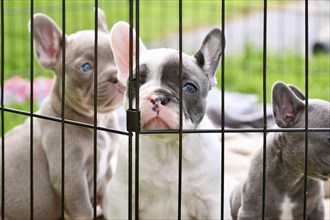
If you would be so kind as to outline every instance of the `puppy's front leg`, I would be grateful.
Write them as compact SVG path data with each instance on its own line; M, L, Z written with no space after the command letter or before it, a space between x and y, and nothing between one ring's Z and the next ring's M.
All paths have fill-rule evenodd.
M65 181L65 208L69 216L73 219L92 219L93 215L93 209L89 193L87 180L82 170L76 170L78 169L73 170L69 168L66 171L65 179L69 181Z
M87 175L83 168L85 167L83 163L82 158L81 152L78 151L79 147L74 145L72 143L65 145L71 148L65 149L64 188L64 195L65 209L67 216L71 219L92 219L93 210L89 193L88 183L87 179ZM49 166L49 172L51 183L59 199L58 202L61 203L62 191L62 179L61 148L57 144L53 145L49 144L45 147ZM49 138L47 143L51 143L50 138Z
M69 219L92 219L93 213L93 208L91 203L86 175L81 168L82 164L80 167L74 166L65 166L64 194L65 210L66 214ZM52 184L57 194L59 199L62 197L61 168L61 166L52 165L50 164L50 175Z

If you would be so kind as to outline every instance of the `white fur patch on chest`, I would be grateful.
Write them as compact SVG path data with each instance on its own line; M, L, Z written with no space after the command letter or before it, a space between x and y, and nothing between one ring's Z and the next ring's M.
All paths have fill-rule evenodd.
M111 138L107 132L103 131L98 131L97 139L98 149L97 147L98 167L97 177L98 183L104 184L103 183L103 181L106 176L107 172L111 167L110 168L109 154L113 151L114 145L113 147L114 144ZM102 124L104 123L100 123L100 126L106 126Z
M169 219L177 219L178 177L178 141L163 143L147 136L143 136L140 140L140 146L144 146L140 150L140 196L140 203L141 215L156 219L158 217ZM221 156L214 147L219 145L217 135L214 140L207 135L188 134L183 141L183 151L182 202L181 206L183 219L188 219L192 216L208 216L208 212L207 207L220 206L220 200L218 200L219 190L221 186L219 182L220 178L214 178L220 166L217 158ZM211 216L217 215L212 212ZM212 144L206 146L204 144Z
M291 202L290 198L286 195L285 195L284 199L281 205L281 209L282 211L280 219L284 220L293 219L293 216L292 211L295 205L295 204Z
M100 173L104 173L106 172L102 169L106 169L108 165L109 162L107 161L108 159L108 154L110 153L111 149L111 140L109 136L106 132L102 131L97 131L99 132L98 137L99 140L97 141L101 142L102 141L103 148L101 149L99 149L99 153L98 157L100 158L99 163L100 169Z

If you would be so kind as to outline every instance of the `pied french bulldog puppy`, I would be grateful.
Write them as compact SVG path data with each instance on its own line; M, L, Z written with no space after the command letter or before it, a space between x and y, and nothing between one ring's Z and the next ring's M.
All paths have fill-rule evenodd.
M206 99L209 91L216 82L215 75L223 49L222 45L223 37L220 29L214 29L206 37L199 51L193 56L183 55L183 81L182 88L179 84L179 51L171 49L157 49L147 50L140 39L140 79L138 83L134 75L133 86L138 86L140 90L141 130L179 129L179 89L183 94L183 129L195 129L212 128L210 121L205 117ZM221 146L217 134L183 134L182 187L182 219L221 219L220 207L224 205L225 219L230 219L229 197L225 194L224 199L225 203L221 205L221 183L220 179L221 169L220 150ZM144 219L177 219L179 140L178 134L158 134L148 135L144 134L140 136L139 185L139 218ZM127 139L125 139L120 149L116 173L110 182L108 189L109 202L105 215L106 219L128 219L128 162ZM113 26L110 35L110 41L118 69L119 79L124 83L128 83L129 69L129 25L124 22L119 22ZM136 99L136 95L133 91L133 103ZM127 108L128 93L125 97ZM136 40L134 36L134 45Z
M51 93L43 102L37 114L55 117L61 117L62 84L62 45L66 45L65 64L65 118L80 122L94 124L94 79L95 75L94 66L94 30L83 30L65 37L65 42L62 42L62 32L53 20L44 14L34 14L34 39L36 56L41 66L54 71L55 75L53 87ZM61 151L62 147L61 123L42 119L34 118L33 125L33 159L34 219L61 219L61 172L62 162ZM94 130L80 126L65 124L65 143L65 200L65 215L70 219L92 219L93 215L94 155L93 142ZM30 217L30 118L25 123L13 129L5 135L5 196L5 215L7 219L26 219ZM117 71L110 45L103 11L99 9L98 58L97 126L104 126L117 129L117 118L113 110L122 104L124 88L117 79ZM118 136L99 130L97 136L97 198L100 204L103 200L103 196L106 184L113 172L112 163L116 156Z
M303 219L304 177L305 132L274 132L267 135L266 158L266 187L265 210L265 219L279 219L283 220L292 219ZM321 180L327 180L330 176L330 132L309 132L308 137L308 146L307 199L307 219L312 220L320 220L324 219L323 194L324 194ZM232 215L233 219L248 220L252 220L261 219L262 201L263 150L261 148L253 158L251 162L247 179L242 184L237 186L232 193L231 200ZM274 118L277 125L282 128L303 128L305 125L305 96L299 89L292 85L287 85L281 82L277 82L273 87L272 96L272 101ZM309 127L314 128L329 128L330 124L330 103L319 99L310 99L308 109Z

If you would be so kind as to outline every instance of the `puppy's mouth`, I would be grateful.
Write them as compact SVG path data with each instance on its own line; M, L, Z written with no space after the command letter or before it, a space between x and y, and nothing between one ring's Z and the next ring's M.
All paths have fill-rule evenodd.
M168 130L172 128L163 120L159 117L155 117L153 118L148 121L143 125L142 125L144 130Z
M323 174L319 173L315 172L316 173L309 174L308 176L313 179L319 180L326 181L330 179L330 173L321 173Z
M178 115L172 108L161 106L156 107L147 102L143 101L142 101L140 106L141 114L141 128L144 130L166 130L177 129L178 127Z
M179 114L176 102L172 99L174 98L166 94L158 92L157 94L154 90L146 90L148 89L139 91L141 95L140 100L141 121L141 128L144 130L169 130L178 129L179 125Z

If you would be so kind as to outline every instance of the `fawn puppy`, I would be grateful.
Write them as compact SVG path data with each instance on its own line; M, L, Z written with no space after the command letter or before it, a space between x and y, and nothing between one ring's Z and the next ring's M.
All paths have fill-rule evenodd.
M114 111L122 102L124 89L117 78L117 72L108 38L107 28L103 11L99 9L99 19L97 76L98 80L97 90L98 94L94 94L94 79L96 75L94 68L94 30L85 30L77 32L68 36L62 42L62 32L53 20L44 14L35 14L33 19L34 25L33 36L36 56L41 66L54 71L55 77L51 93L43 102L36 114L54 117L61 117L61 102L64 98L65 118L71 120L87 123L94 124L94 96L97 96L97 126L104 126L117 129L117 117ZM61 123L34 117L33 122L33 161L34 219L60 219L61 215L62 176L62 150L61 139L64 138L65 148L64 168L65 214L69 219L93 219L93 177L97 174L97 200L102 203L106 184L112 175L116 156L118 136L102 131L97 131L97 173L94 174L94 168L93 129L83 127L65 123L65 137L61 133ZM16 127L5 135L5 181L5 205L5 215L7 219L25 219L30 217L30 122L28 118L25 123ZM62 97L62 48L65 44L65 97Z

